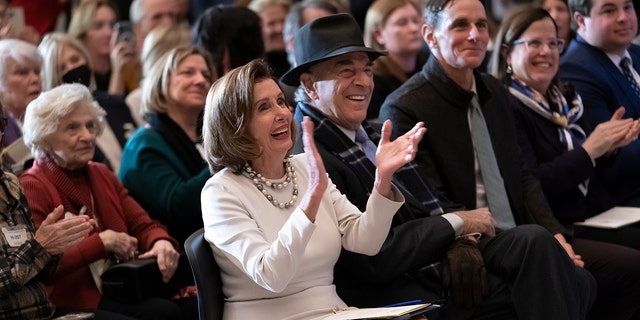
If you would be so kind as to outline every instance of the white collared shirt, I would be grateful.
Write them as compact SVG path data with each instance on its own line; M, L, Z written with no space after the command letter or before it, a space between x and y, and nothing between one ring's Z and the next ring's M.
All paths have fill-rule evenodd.
M620 63L624 57L629 58L631 72L635 80L639 85L640 83L640 76L633 66L633 60L630 55L627 49L622 56L612 53L605 53L608 57L614 64L621 73L624 74L624 73L620 64Z

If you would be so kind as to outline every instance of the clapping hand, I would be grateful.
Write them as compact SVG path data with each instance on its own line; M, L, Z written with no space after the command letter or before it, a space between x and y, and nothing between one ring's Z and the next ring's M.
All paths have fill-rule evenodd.
M328 185L328 177L321 157L317 150L314 140L313 133L314 126L312 120L308 117L304 117L302 122L303 136L303 142L307 163L307 167L309 174L308 190L301 201L300 206L311 222L315 221L320 200Z
M417 123L413 128L393 141L390 140L392 129L391 121L387 120L383 124L381 135L381 139L378 146L376 156L376 162L377 166L375 187L379 193L387 197L390 197L391 183L393 174L400 168L406 164L414 160L418 149L418 145L427 130L422 122Z
M596 159L607 153L611 153L618 148L623 147L627 145L636 139L640 130L640 122L629 118L623 119L625 111L624 107L619 107L614 113L609 121L599 123L581 146L589 155L592 159Z
M611 152L618 148L626 146L637 139L640 132L640 120L637 119L632 121L632 124L628 126L626 133L623 138L618 141L617 143L612 146L609 152ZM625 111L624 107L621 107L616 110L610 121L619 120L627 120L623 118Z
M61 220L64 211L62 205L58 205L45 219L35 233L34 239L52 255L60 254L85 239L94 228L94 221L85 215L76 216Z

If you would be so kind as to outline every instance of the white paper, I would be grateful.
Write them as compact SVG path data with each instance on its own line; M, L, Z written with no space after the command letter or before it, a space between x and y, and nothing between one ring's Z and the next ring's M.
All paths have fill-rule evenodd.
M636 207L615 207L588 219L583 222L576 222L575 225L609 229L614 229L640 221L640 208Z
M368 319L388 319L404 315L417 310L424 309L431 304L418 304L416 305L394 307L369 308L357 309L352 309L337 311L336 314L323 318L323 320L345 320Z

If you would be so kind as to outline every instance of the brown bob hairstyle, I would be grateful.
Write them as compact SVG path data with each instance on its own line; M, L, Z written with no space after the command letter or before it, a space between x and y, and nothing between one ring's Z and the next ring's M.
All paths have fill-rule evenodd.
M253 117L255 107L254 100L254 92L255 84L264 81L273 81L280 86L277 80L273 78L268 64L262 59L254 59L245 65L234 69L213 83L206 100L203 124L203 141L205 152L205 157L212 173L224 168L230 168L235 174L240 174L244 164L256 159L262 155L263 150L249 134L248 129ZM296 125L292 120L291 127L291 138L296 139Z

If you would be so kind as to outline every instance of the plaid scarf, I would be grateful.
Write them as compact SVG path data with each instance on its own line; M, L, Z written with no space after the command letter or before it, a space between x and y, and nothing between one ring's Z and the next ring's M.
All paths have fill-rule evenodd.
M323 115L314 108L304 103L299 102L296 107L305 115L309 116L314 122L315 127L314 132L314 137L321 137L328 150L340 159L351 168L356 175L361 178L366 185L374 185L376 167L366 156L365 154L356 143L347 137L339 128ZM394 175L394 181L396 185L405 194L411 195L420 201L430 215L435 215L442 214L443 211L437 198L434 196L429 187L420 176L417 170L417 164L413 161L398 169ZM380 134L365 121L361 124L370 139L377 145L381 138ZM410 191L404 186L408 186L412 189ZM367 191L368 197L371 191Z

